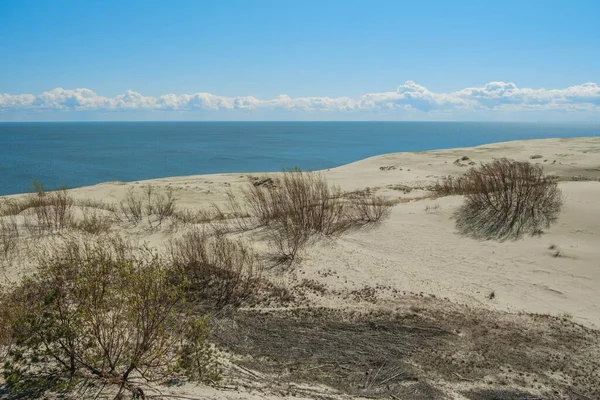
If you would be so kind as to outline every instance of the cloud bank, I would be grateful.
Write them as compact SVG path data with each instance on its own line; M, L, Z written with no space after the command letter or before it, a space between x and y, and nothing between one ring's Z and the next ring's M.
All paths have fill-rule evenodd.
M600 117L600 85L591 82L560 89L544 89L520 88L512 82L490 82L481 87L472 87L449 93L437 93L408 80L395 91L365 94L357 98L343 97L303 97L293 98L287 95L280 95L272 99L261 100L251 96L227 97L202 92L191 94L167 94L157 97L147 96L130 90L114 97L104 97L89 89L84 88L68 90L60 88L38 94L0 94L0 112L21 111L43 112L48 111L101 111L106 112L123 110L136 111L178 111L183 112L218 111L275 112L284 111L288 113L340 113L367 114L375 112L384 112L388 115L414 113L433 115L461 115L483 113L487 115L494 112L525 113L538 111L568 113L577 113Z

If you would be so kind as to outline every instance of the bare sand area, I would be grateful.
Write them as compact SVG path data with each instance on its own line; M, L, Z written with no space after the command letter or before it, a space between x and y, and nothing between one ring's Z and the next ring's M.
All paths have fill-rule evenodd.
M600 162L600 137L506 142L458 149L380 155L319 173L344 192L366 191L395 201L388 218L374 225L309 242L289 268L267 268L265 278L297 295L297 302L258 304L218 315L213 326L213 341L226 352L226 382L220 387L186 386L164 389L164 393L203 399L342 398L471 399L600 398ZM446 175L460 175L473 166L504 157L540 164L546 174L557 175L565 204L557 222L538 235L502 241L476 239L462 235L456 229L454 215L464 196L433 196L428 187ZM149 185L157 192L172 190L178 208L194 210L227 207L227 193L239 194L245 186L278 174L224 174L175 177L135 182L110 182L68 191L74 199L119 203L132 191L143 193ZM114 225L111 230L163 252L169 239L185 231L186 227L142 223ZM35 269L22 250L4 266L4 275L12 282ZM268 248L259 229L230 234L251 243L260 253Z

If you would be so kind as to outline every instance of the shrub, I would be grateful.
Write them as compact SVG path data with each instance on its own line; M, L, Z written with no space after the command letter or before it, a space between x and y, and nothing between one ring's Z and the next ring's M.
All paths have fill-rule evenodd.
M85 208L83 211L83 220L76 223L74 225L75 228L82 231L87 233L96 235L108 232L112 226L112 222L109 217L98 211Z
M33 234L37 234L47 232L54 232L69 228L73 225L73 200L69 195L66 189L62 189L52 192L45 192L40 189L37 193L30 195L23 199L15 200L5 204L5 212L14 215L23 213L25 220L25 227Z
M439 180L428 188L437 196L464 195L471 192L474 189L469 185L470 183L465 176L455 177L457 176L446 176Z
M118 220L125 220L137 224L142 221L144 217L147 217L149 223L158 222L159 226L168 218L177 217L176 206L176 202L174 198L172 189L168 188L165 193L157 192L153 186L149 185L145 191L145 196L135 192L134 188L129 189L125 197L119 204L118 208L114 210L115 216Z
M505 159L500 159L469 170L464 177L468 189L465 196L465 204L456 212L457 226L461 232L472 236L490 239L500 239L517 238L526 233L532 233L548 227L557 220L562 206L562 197L555 178L543 175L543 167L524 162Z
M273 255L273 259L276 265L291 265L296 258L299 252L308 242L310 238L310 234L292 218L287 218L284 220L280 220L278 224L267 230L267 238L271 244Z
M12 253L16 250L18 241L19 232L17 223L14 217L10 216L11 217L0 217L0 256L5 258L9 258Z
M245 299L252 295L258 287L262 271L257 255L242 241L229 239L222 235L210 236L203 230L195 229L170 242L168 248L170 257L174 265L190 283L190 290L211 305L219 308L229 305L239 305Z
M244 193L249 212L259 226L266 226L267 237L271 243L277 263L287 263L293 261L298 253L308 242L311 236L317 234L330 235L339 234L353 227L377 222L388 216L393 203L372 195L369 191L344 197L338 187L330 186L320 174L303 172L298 169L285 172L281 177L265 178L251 183Z
M280 224L289 219L293 220L294 225L302 227L308 232L317 232L325 234L332 234L340 231L347 219L346 208L339 189L328 185L324 178L320 174L303 172L298 169L284 172L282 177L271 178L268 184L252 185L243 192L251 214L258 220L259 224L267 226Z
M7 388L14 396L42 397L45 391L82 390L94 386L118 385L119 394L125 390L140 394L139 386L176 376L177 372L189 376L199 377L198 372L189 369L212 364L212 354L205 352L190 353L185 346L206 347L205 336L189 337L189 327L203 327L206 322L192 322L187 313L183 313L185 280L173 282L171 269L156 256L150 254L142 258L120 258L112 256L99 244L88 248L86 259L72 254L53 257L39 267L38 271L0 299L0 321L11 344L2 370ZM178 361L183 355L192 361L180 366Z
M173 192L171 188L166 189L166 194L156 194L152 200L152 207L157 218L160 225L167 218L169 218L173 216L176 210L175 201L173 197Z
M354 196L350 198L350 209L352 213L353 220L357 222L370 223L377 223L390 215L391 207L395 204L391 201L378 196Z
M136 194L132 188L130 188L127 193L125 199L119 203L119 209L126 220L133 223L137 223L141 221L143 217L143 200L141 196Z

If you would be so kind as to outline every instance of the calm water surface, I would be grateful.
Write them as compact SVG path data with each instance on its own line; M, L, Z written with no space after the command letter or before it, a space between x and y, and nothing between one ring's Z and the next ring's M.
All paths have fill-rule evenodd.
M33 178L40 181L48 188L85 186L107 181L131 181L163 177L213 173L275 171L296 166L309 170L330 168L383 153L462 147L509 140L562 137L600 136L600 124L560 124L404 122L87 122L83 123L0 123L0 195L26 192L31 190Z

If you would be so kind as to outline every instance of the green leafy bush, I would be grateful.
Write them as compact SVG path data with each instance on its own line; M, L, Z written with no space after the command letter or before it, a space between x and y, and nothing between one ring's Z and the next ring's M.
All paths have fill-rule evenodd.
M95 246L51 257L39 267L38 272L3 294L0 300L0 339L8 349L2 370L6 385L11 394L40 397L47 391L83 390L117 384L119 393L128 390L135 393L140 385L172 379L202 378L207 375L208 367L215 363L204 334L207 321L193 319L185 306L186 279L172 280L173 270L156 255L148 253L144 256L119 255L107 250L102 242ZM210 380L218 378L216 371Z

